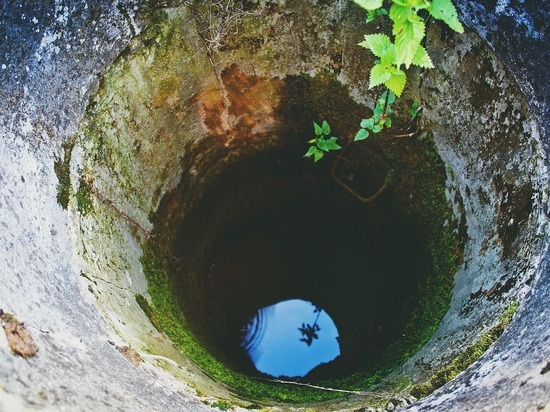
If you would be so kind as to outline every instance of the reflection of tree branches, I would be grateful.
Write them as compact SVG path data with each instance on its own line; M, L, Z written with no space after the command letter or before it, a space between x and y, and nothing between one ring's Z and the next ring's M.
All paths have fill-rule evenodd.
M313 325L302 323L302 327L298 328L304 337L299 340L303 342L305 342L309 347L312 343L314 339L318 339L318 336L316 332L320 331L320 330L319 326L315 323Z
M321 330L317 323L322 310L321 306L315 306L314 313L317 313L317 315L313 325L302 323L302 326L298 329L304 337L299 340L305 342L307 346L311 346L313 339L319 339L317 332Z

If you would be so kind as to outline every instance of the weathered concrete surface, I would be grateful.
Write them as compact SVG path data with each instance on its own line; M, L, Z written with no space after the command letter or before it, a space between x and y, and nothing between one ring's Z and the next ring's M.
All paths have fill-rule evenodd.
M548 73L541 67L547 67L550 63L550 55L546 52L549 32L548 23L548 8L545 3L538 0L534 1L486 0L477 1L457 0L456 4L461 12L461 17L467 25L474 28L487 42L507 65L527 97L532 110L539 116L541 129L547 130L550 113L547 99L548 93Z
M507 411L524 410L547 410L550 406L550 377L548 373L548 364L550 357L550 308L550 275L547 255L540 263L531 290L519 310L513 323L491 349L461 375L428 398L408 409L425 411L440 410L450 411L481 410ZM548 72L542 68L548 65L547 43L548 39L548 9L544 1L520 2L498 1L458 1L462 19L477 30L503 60L522 88L533 111L537 114L542 144L548 149L549 142L547 132L550 119L547 98L549 93Z
M89 96L96 87L97 78L139 28L133 17L136 13L134 2L12 2L0 5L0 154L0 242L2 246L0 261L0 307L26 324L40 350L35 358L24 359L10 353L2 333L0 341L0 410L6 412L38 409L61 410L202 410L206 407L188 394L194 392L185 384L172 378L160 369L144 365L137 368L107 342L121 343L97 311L73 261L71 242L68 235L67 215L55 201L57 179L53 170L54 157L60 155L61 143L75 131Z
M140 29L141 2L103 2L66 4L60 1L28 6L15 2L2 4L0 34L0 98L5 103L0 108L0 221L2 228L0 239L4 247L0 255L2 288L0 292L0 307L24 321L36 340L40 351L38 357L27 360L13 356L2 342L0 350L0 411L37 408L87 410L133 409L138 410L199 410L203 408L186 385L146 365L136 368L106 341L119 342L94 305L94 299L87 289L88 284L79 275L80 266L74 262L66 215L55 201L57 179L53 171L53 158L61 154L61 143L75 132L88 98L96 88L97 77ZM537 266L532 288L513 325L483 358L454 381L412 408L426 410L516 410L544 408L549 402L549 374L543 373L550 357L548 304L550 297L550 282L546 261ZM532 108L538 115L544 144L548 143L545 133L548 117L545 99L548 89L543 64L525 71L524 61L532 61L544 49L545 27L532 29L512 25L501 34L502 18L511 8L506 1L491 5L464 2L463 15L466 21L492 22L480 32L505 59L529 99ZM524 15L522 22L544 10L544 1L536 1ZM122 281L142 292L142 286L122 277ZM122 298L118 304L130 303Z

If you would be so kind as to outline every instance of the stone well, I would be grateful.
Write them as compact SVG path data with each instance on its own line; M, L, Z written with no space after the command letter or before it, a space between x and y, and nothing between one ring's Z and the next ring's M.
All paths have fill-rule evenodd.
M405 114L409 100L420 99L424 109L412 138L402 139L388 135L346 148L347 164L314 166L302 159L312 122L327 118L344 143L352 137L362 116L373 108L376 95L368 89L368 71L373 58L356 46L366 30L362 13L353 3L299 0L247 2L246 7L212 20L209 5L141 1L5 4L0 11L0 132L0 204L2 281L0 309L24 323L39 352L26 358L15 354L0 333L0 410L191 410L258 407L267 410L365 410L369 408L419 410L544 410L549 407L549 284L547 262L547 76L545 72L546 15L541 0L517 5L506 2L457 2L460 17L467 27L464 35L451 34L435 23L429 26L427 47L436 68L426 72L411 70L406 91L395 110ZM181 341L202 331L191 322L208 313L200 297L205 265L212 261L211 251L227 224L252 212L280 204L317 186L354 198L335 178L345 182L350 192L371 194L387 183L382 195L367 205L375 223L397 219L420 237L432 273L446 272L449 290L436 325L420 346L384 373L375 385L362 388L338 386L340 396L301 403L286 403L272 382L264 397L245 391L217 367L207 368L204 355ZM166 284L183 295L184 334L167 325L161 292ZM419 391L478 347L485 338L494 343L418 400ZM397 113L395 129L405 128L408 118ZM503 316L518 308L504 333ZM184 250L176 257L170 252L176 243ZM302 386L295 393L326 390ZM383 215L389 204L396 215Z

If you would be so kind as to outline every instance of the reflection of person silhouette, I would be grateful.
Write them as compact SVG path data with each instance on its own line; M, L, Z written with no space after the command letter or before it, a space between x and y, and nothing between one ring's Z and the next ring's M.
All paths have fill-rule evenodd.
M302 323L302 327L298 328L304 337L299 340L303 342L305 342L309 347L312 343L314 339L318 339L318 337L317 333L320 329L316 322L313 325L307 324Z

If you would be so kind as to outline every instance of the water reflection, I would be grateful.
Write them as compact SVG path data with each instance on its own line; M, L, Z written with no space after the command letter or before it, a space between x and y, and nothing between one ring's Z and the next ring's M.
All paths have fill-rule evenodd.
M340 349L338 341L338 330L329 315L321 308L303 300L294 299L285 301L260 309L244 329L245 336L241 345L248 353L257 370L273 377L302 377L319 365L330 362L340 355ZM308 318L313 320L313 324L308 322Z
M321 330L318 324L319 317L323 309L319 306L315 306L314 313L317 313L314 324L313 325L302 323L302 326L298 329L302 334L303 338L300 339L300 341L305 342L308 346L312 345L313 339L318 339L318 335L317 332Z

